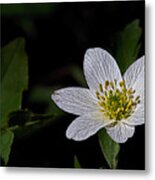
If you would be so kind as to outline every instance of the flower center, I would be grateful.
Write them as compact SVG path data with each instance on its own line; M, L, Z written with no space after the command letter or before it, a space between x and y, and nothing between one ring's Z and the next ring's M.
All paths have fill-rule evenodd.
M104 114L107 118L116 120L117 121L128 118L134 111L138 103L139 105L140 101L140 96L134 97L135 92L136 91L131 88L127 89L125 85L125 81L124 80L118 83L117 85L117 81L111 82L107 80L107 82L106 80L103 87L102 84L99 84L99 91L96 91L96 96L98 100L99 108L100 106L100 111L104 113ZM103 88L104 86L104 90Z

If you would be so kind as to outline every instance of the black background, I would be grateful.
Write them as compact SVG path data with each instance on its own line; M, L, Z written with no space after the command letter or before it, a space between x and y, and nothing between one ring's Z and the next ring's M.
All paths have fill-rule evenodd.
M136 19L140 19L140 25L143 31L143 34L141 39L142 45L140 50L139 57L144 54L144 1L129 1L121 2L94 2L72 3L48 3L49 7L54 5L54 11L45 15L41 14L34 15L34 14L29 13L28 5L35 9L43 7L45 4L27 4L27 13L23 13L20 17L17 14L13 16L5 15L5 9L2 5L3 14L2 15L1 43L3 47L6 44L17 37L21 36L26 39L26 50L28 55L29 65L29 90L24 95L23 104L23 108L27 108L36 113L44 113L43 108L29 103L28 99L29 93L36 84L38 85L48 86L60 84L65 87L79 85L67 74L56 70L69 66L71 64L78 64L82 69L83 57L86 49L92 47L101 47L113 52L113 38L115 33L123 29L127 24ZM65 134L66 128L75 117L66 113L65 117L53 125L46 127L35 133L31 136L23 139L15 139L13 144L8 166L48 167L70 168L73 167L73 156L76 154L83 168L98 168L102 166L108 167L102 155L98 142L97 134L85 141L77 142L66 139ZM136 127L135 135L125 143L121 145L118 168L121 169L145 169L145 151L144 125ZM27 33L20 27L18 21L23 18L33 19L35 27L35 32ZM19 5L12 5L12 8L14 8Z

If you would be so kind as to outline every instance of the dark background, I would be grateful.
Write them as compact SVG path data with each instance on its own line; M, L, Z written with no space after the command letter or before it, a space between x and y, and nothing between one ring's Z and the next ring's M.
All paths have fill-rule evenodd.
M72 65L78 65L82 70L83 57L87 48L94 47L101 47L113 53L114 48L113 39L116 33L121 30L129 23L136 19L140 19L140 25L143 31L141 41L142 45L140 50L139 57L144 54L144 1L129 1L121 2L103 2L63 3L29 4L1 5L2 10L1 33L1 43L2 47L17 37L21 36L25 38L29 64L29 90L24 93L23 104L23 108L27 108L33 112L38 113L45 113L45 109L46 103L40 104L34 103L28 99L33 88L37 86L47 87L58 86L64 87L71 86L79 86L78 82L72 77L68 71L68 67ZM98 142L97 134L87 140L81 142L77 142L66 139L65 132L68 126L75 116L67 114L54 123L44 127L32 134L23 138L15 138L9 160L8 166L48 167L70 168L73 167L73 157L76 154L83 168L91 168L108 167L102 155ZM145 169L145 151L144 125L136 127L135 135L124 144L121 145L118 168L121 169Z

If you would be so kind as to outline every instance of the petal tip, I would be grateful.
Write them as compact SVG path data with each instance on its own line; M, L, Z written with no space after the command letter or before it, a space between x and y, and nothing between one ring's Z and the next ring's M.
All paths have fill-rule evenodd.
M55 96L54 91L51 95L51 99L54 101L55 100Z
M88 138L89 137L85 137L85 138L81 136L77 133L76 132L76 131L72 129L72 124L71 124L66 131L66 135L67 139L77 141L82 141Z
M54 91L51 95L51 99L55 102L57 102L59 93L56 91Z
M86 50L85 56L89 55L95 52L96 53L98 52L96 51L101 52L105 52L107 51L99 47L93 47L95 48L90 48Z
M68 129L66 131L66 135L67 139L71 139L71 136Z

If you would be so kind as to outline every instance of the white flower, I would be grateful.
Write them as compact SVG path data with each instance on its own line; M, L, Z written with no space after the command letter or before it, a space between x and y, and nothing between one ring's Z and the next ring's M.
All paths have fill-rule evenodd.
M144 56L140 58L131 65L127 70L123 76L122 76L119 68L114 58L106 51L100 48L96 48L92 49L87 49L84 59L84 72L85 76L89 89L76 87L64 88L56 91L52 94L52 98L59 108L65 111L79 116L70 124L66 132L67 138L72 139L78 141L84 140L93 135L102 128L104 127L112 139L118 143L122 143L126 142L128 138L132 137L135 131L135 126L140 125L144 123Z

